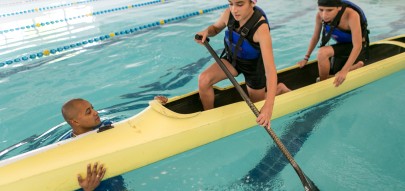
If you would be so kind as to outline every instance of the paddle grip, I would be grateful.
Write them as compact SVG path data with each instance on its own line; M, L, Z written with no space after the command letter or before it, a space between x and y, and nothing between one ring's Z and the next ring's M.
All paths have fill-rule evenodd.
M202 35L196 34L195 37L196 40L202 40ZM206 41L208 42L211 40L207 37L206 36Z

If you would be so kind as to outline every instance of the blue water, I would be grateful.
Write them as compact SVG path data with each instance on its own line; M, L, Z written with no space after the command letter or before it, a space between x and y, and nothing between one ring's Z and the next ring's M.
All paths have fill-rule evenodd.
M131 116L142 110L155 95L160 94L172 97L196 90L198 74L213 61L206 49L193 41L194 34L215 21L221 10L185 19L126 35L117 36L108 40L67 51L51 56L0 67L0 160L52 143L69 130L60 113L60 107L66 101L75 97L82 97L92 102L103 118L112 118L117 121ZM403 139L405 133L402 109L405 105L405 71L390 76L318 105L272 121L273 128L283 141L305 173L323 190L405 190L405 175L404 171L405 149ZM122 175L129 190L302 190L302 186L294 170L285 160L265 131L260 127L253 127L248 130ZM208 8L226 4L227 1L168 0L164 3L129 9L72 21L67 25L45 26L37 30L0 34L0 62L44 50L67 45L114 32ZM304 55L312 33L316 4L301 0L281 1L258 1L270 18L276 66L281 69L292 65ZM372 41L405 33L404 6L399 0L382 1L360 0L355 2L364 8L368 17ZM67 15L74 15L89 10L96 11L148 1L107 1L103 0L31 14L0 18L2 25L0 30L18 26L17 22L39 21L58 17L61 11ZM0 7L1 13L40 6L50 1L38 0L23 4L18 1ZM222 34L211 39L211 45L219 52L222 46ZM11 147L19 143L26 143L18 147ZM221 86L230 84L225 80Z

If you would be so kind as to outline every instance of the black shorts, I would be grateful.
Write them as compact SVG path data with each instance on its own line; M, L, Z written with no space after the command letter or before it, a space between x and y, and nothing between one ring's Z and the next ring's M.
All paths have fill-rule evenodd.
M237 59L236 66L231 63L233 62L229 59L228 58L226 54L221 58L226 60L233 65L237 72L238 72L238 76L241 72L244 75L246 84L249 87L256 90L265 88L266 86L266 81L264 65L262 59L252 60L250 61Z
M334 49L334 56L330 58L330 61L331 65L329 74L332 75L336 74L338 72L342 69L346 62L351 52L353 47L352 43L340 43L336 44L330 46ZM353 64L355 64L359 61L365 61L365 44L363 44L363 47L358 57Z

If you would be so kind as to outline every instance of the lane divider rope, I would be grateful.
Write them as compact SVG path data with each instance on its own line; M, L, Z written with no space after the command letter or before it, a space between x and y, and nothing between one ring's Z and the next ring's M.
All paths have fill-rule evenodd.
M83 0L85 1L80 1L69 3L60 4L60 5L51 6L36 8L20 11L13 12L9 13L0 14L0 18L3 17L7 17L19 15L31 13L39 12L53 9L70 6L75 5L83 4L91 2L100 1L98 0Z
M154 22L136 27L124 30L117 32L113 32L86 40L55 48L50 49L46 49L40 52L28 54L24 55L24 56L13 59L0 62L0 67L17 63L24 61L41 58L41 57L48 56L65 51L83 46L88 44L100 42L114 37L123 35L127 35L145 30L151 28L166 24L175 22L189 18L218 10L228 8L229 4L222 5L211 8L200 10L189 13L179 16L173 17L168 19L164 19Z
M7 5L13 5L20 4L24 4L28 3L42 1L40 0L22 0L24 1L16 2L1 2L0 5L4 6Z
M92 16L105 14L114 12L119 11L126 10L131 8L140 7L151 5L159 3L165 3L165 0L154 0L148 2L136 4L109 9L100 11L93 12L81 15L68 18L61 19L50 21L43 22L39 23L34 23L30 25L22 26L10 29L8 29L0 30L0 35L2 34L23 30L33 28L43 27L49 25L56 24L73 20L87 17Z

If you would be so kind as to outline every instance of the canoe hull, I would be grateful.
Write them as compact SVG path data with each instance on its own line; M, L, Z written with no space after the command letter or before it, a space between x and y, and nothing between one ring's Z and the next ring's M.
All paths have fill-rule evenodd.
M0 162L0 190L72 190L78 188L77 177L78 172L85 173L85 168L88 163L101 162L108 168L106 178L118 175L141 167L214 141L249 128L256 124L254 115L245 102L241 101L206 111L187 114L179 114L168 109L155 101L151 101L149 107L138 114L126 120L114 124L115 128L100 133L92 132L78 137L73 140L67 140L14 157ZM277 118L327 100L404 69L405 65L405 53L401 53L349 73L345 82L337 88L333 86L333 78L304 87L276 97L272 119ZM391 44L405 48L405 43L393 41L381 41L373 44ZM186 95L171 98L170 102L198 93L193 92ZM259 108L263 107L264 101L254 104ZM291 70L296 67L292 67L279 72Z

